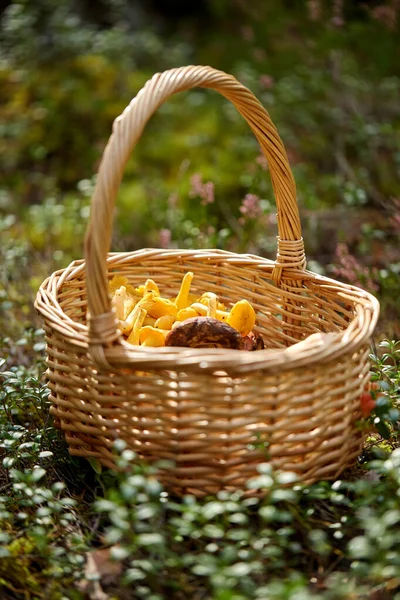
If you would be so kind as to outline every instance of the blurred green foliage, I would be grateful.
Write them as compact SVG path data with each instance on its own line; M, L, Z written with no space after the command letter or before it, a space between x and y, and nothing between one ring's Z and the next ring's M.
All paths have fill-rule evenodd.
M121 439L113 444L120 472L104 470L97 464L68 456L64 441L51 424L48 411L49 393L41 378L43 367L43 330L30 330L16 343L31 359L28 367L15 363L15 347L10 340L2 340L6 369L1 373L0 410L0 592L5 600L91 600L96 597L111 600L210 598L214 600L309 599L316 600L399 599L400 467L398 415L400 374L400 343L387 341L382 344L383 356L372 356L378 402L370 420L387 426L387 440L383 441L376 432L372 434L358 465L336 481L299 485L294 474L274 472L268 463L260 465L258 476L248 481L246 489L231 494L223 493L200 500L190 496L178 500L164 491L156 476L157 466L167 469L169 464L149 466L140 462ZM251 489L261 493L261 497L248 497L245 492Z
M400 110L398 101L400 82L398 26L388 16L350 2L335 7L328 2L295 3L290 7L283 3L205 2L192 12L173 2L169 9L123 0L105 0L92 10L87 2L77 4L70 0L12 1L2 16L0 75L0 147L4 168L0 209L6 221L10 213L16 221L12 234L16 244L28 245L35 258L30 268L36 283L46 262L47 273L81 255L90 194L98 165L114 120L154 72L188 63L209 64L232 73L255 93L271 113L286 146L297 183L305 241L311 267L322 271L335 261L335 243L344 241L363 267L390 274L375 281L384 306L388 305L388 323L382 326L387 335L397 334L395 308L391 299L400 293L396 267L400 260L397 241L399 230L381 222L389 222L400 194ZM195 90L169 100L150 121L127 166L117 202L114 251L160 245L160 231L169 230L172 246L214 246L275 256L274 198L266 166L261 160L257 144L246 124L229 103L211 91ZM214 184L215 201L205 205L191 191L191 179L197 175ZM247 193L261 198L262 213L255 218L239 212ZM360 225L381 231L382 239L372 242ZM337 217L344 206L346 225ZM330 219L333 235L327 234L326 219ZM168 18L168 14L183 13L181 19ZM375 52L368 52L373 38Z

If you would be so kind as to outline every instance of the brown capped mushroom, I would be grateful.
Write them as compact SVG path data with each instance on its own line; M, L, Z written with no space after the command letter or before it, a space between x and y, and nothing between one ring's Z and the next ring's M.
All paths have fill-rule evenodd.
M197 348L201 347L210 348L217 348L240 349L242 337L239 332L232 327L223 322L211 317L193 317L179 323L175 324L173 329L167 335L165 341L165 346L175 346Z

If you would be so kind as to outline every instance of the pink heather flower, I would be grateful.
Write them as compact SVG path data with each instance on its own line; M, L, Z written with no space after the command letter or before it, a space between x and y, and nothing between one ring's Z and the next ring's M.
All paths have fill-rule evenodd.
M256 61L261 62L265 60L266 59L266 55L265 51L261 48L254 48L253 52L253 56Z
M200 174L196 173L190 178L191 189L189 193L190 197L192 197L201 196L203 188L202 177Z
M321 5L320 0L308 0L307 4L309 16L312 21L319 21L321 17Z
M254 40L254 32L251 26L244 26L243 28L242 26L241 32L243 39L250 42Z
M245 198L243 199L242 204L239 209L243 216L247 218L256 218L262 215L262 210L260 204L260 199L257 195L253 194L246 194Z
M400 196L399 198L391 197L391 200L393 204L393 206L396 210L400 211Z
M343 26L344 22L344 20L340 17L333 17L331 22L334 26L339 28Z
M260 153L256 158L256 163L261 166L261 167L263 170L267 170L268 168L268 161L267 159L261 151Z
M393 31L396 27L398 18L398 13L400 8L399 1L393 0L390 5L377 6L371 10L372 17L376 20L380 22Z
M201 204L205 205L213 203L215 198L214 193L214 183L210 181L203 184L202 177L200 174L197 173L192 176L190 181L191 185L191 189L189 193L190 197L201 197Z
M394 230L395 233L399 232L400 234L400 198L391 197L390 200L391 205L390 206L390 211L392 215L389 220L390 224Z
M343 26L344 22L343 13L343 0L334 0L333 5L333 11L332 24L336 26L336 27L340 27Z
M345 243L338 243L335 254L337 263L333 269L335 276L342 278L355 286L363 288L364 287L372 291L378 291L378 286L374 280L375 269L369 269L368 267L361 265L355 257L350 254L348 247Z
M170 194L168 198L168 204L169 208L173 209L176 208L176 207L178 203L178 194L174 192Z
M389 221L391 225L395 232L399 232L400 234L400 214L395 214L397 215L392 216Z
M260 85L266 89L270 89L273 87L274 83L274 78L267 74L263 74L265 75L261 75L259 81L260 81Z
M161 229L159 232L159 244L161 248L167 249L170 247L171 239L171 231L168 229Z
M203 205L210 204L214 202L214 183L210 181L204 184L203 193L204 194L202 198L203 198L201 204Z

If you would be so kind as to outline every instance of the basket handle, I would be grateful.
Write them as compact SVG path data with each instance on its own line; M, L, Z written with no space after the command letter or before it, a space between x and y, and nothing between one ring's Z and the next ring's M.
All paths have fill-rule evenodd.
M115 328L115 320L111 318L111 303L109 299L106 261L111 242L115 201L126 163L132 150L141 136L147 122L157 109L173 94L196 87L213 88L231 101L239 112L246 120L255 135L268 162L277 206L278 242L277 257L272 277L278 286L285 269L304 271L305 267L305 256L294 180L283 144L269 114L251 92L232 76L207 66L188 66L170 70L152 77L113 124L113 132L104 151L92 200L90 221L86 232L85 247L87 299L92 325L102 319L103 326L91 328L91 342L93 337L111 340L111 328Z

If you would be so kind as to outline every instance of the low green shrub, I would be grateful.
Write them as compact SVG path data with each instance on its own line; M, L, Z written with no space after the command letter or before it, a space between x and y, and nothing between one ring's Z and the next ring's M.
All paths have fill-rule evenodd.
M171 28L124 0L104 0L90 15L89 3L66 0L12 0L2 15L0 70L0 150L5 158L0 196L0 316L2 324L0 376L0 597L5 600L153 600L170 599L255 600L400 600L400 466L399 447L400 371L398 315L399 273L399 64L398 7L380 3L286 3L210 1L197 7L208 27L200 27L189 17ZM239 492L200 500L171 498L158 482L153 468L141 463L118 441L114 448L125 471L117 474L100 469L98 463L70 457L62 436L53 426L49 411L49 393L45 384L44 339L32 302L42 279L81 255L97 165L115 118L154 72L189 63L209 64L233 73L258 96L269 110L283 138L295 176L310 268L376 292L382 307L376 345L371 354L373 390L366 392L365 405L370 413L359 426L369 427L369 438L357 465L338 481L302 486L265 464L250 485L268 490L261 500ZM227 102L210 91L196 90L169 101L149 123L127 167L116 205L113 250L131 250L144 247L214 247L275 257L275 204L267 164L245 122Z
M121 469L119 473L103 470L96 463L70 457L60 433L55 430L49 417L49 395L43 379L43 332L29 330L19 344L28 365L15 364L11 341L4 340L0 398L0 588L5 598L34 600L55 599L87 600L96 585L108 599L212 598L216 600L281 599L347 600L358 598L400 598L399 560L400 508L400 457L398 445L400 395L400 342L384 341L372 356L375 407L369 418L370 438L358 466L343 474L341 480L305 486L298 484L294 475L272 471L268 463L259 466L259 476L248 482L247 488L263 491L264 497L246 497L245 490L199 500L189 496L179 499L168 494L157 480L155 468L142 463L120 440L114 446ZM102 562L94 569L88 567L92 556L94 562L99 553L103 552Z

